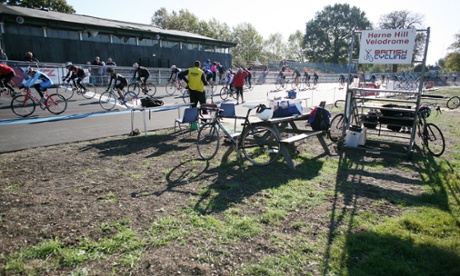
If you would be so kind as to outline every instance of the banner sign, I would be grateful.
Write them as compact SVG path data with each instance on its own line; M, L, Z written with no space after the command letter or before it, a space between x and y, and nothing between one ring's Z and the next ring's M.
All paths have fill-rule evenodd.
M415 45L416 29L391 29L389 30L370 30L362 31L359 56L359 63L374 64L411 64Z

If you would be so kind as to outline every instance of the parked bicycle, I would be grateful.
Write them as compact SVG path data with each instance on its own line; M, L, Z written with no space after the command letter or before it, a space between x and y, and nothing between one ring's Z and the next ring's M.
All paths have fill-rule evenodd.
M73 97L76 92L78 94L76 95L81 95L85 98L87 99L91 99L96 95L97 91L96 87L93 84L89 83L85 83L86 90L84 91L81 87L77 87L72 83L74 82L64 82L57 86L56 91L56 93L61 95L67 100L69 100Z
M156 86L152 83L148 82L146 84L144 88L144 86L140 81L136 79L132 79L128 86L127 91L129 91L134 92L137 96L141 95L141 91L145 96L153 96L155 95L157 90Z
M58 94L51 94L50 96L46 90L44 96L45 99L42 103L38 98L31 94L30 88L26 88L21 93L13 97L10 107L15 114L21 117L25 117L29 116L34 113L37 105L43 110L47 110L51 113L57 115L62 113L66 110L67 106L67 101L62 95Z
M212 113L212 120L205 123L199 128L197 139L197 149L199 154L202 159L207 160L214 158L218 151L221 142L220 135L220 131L222 131L226 139L231 142L239 157L241 156L240 149L246 158L254 165L267 165L277 160L280 154L280 141L274 129L268 125L258 124L251 124L249 117L251 111L260 106L259 105L249 108L245 117L240 116L236 119L244 119L243 128L241 132L232 134L221 124L223 110L218 108L206 108L207 111Z
M106 110L111 110L118 104L130 109L134 108L138 103L139 98L135 92L131 91L124 93L123 97L120 98L116 90L112 86L109 90L102 93L100 97L99 102L102 108Z
M429 123L425 120L431 115L431 109L426 106L422 106L418 112L417 133L422 142L422 145L427 148L430 153L434 156L439 157L444 153L445 149L445 140L442 132L439 127L432 123Z

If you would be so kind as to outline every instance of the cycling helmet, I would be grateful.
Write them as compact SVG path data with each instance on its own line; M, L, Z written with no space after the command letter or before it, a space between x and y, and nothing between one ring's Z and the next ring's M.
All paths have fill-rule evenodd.
M67 62L65 65L65 67L67 67L72 66L72 62Z
M113 73L114 71L115 70L111 67L107 68L106 72L109 73Z
M261 104L262 105L259 105L256 111L256 113L259 119L266 121L270 119L273 115L273 109L269 108L268 109L265 105Z
M176 69L177 68L176 65L172 65L171 68L172 69Z
M138 63L134 63L133 66L134 67L138 67L140 65Z

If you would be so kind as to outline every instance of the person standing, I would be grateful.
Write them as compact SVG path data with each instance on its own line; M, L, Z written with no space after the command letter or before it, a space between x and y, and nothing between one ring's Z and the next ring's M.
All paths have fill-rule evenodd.
M3 49L0 49L0 61L7 61L8 59L7 55L6 54Z
M241 100L244 104L243 89L245 81L245 78L248 77L249 73L247 69L241 68L240 68L234 76L233 79L233 84L235 88L237 97L237 106L239 103L239 99L241 95Z
M39 63L39 60L34 56L32 52L26 52L24 59L24 61L31 62Z
M101 61L99 56L96 56L94 60L91 63L91 65L93 65L91 72L92 77L91 79L91 83L95 84L102 83L101 73L103 64Z
M204 72L200 69L201 65L200 61L196 60L194 64L194 67L181 71L178 76L179 78L187 83L189 90L191 107L197 107L198 101L202 105L206 103L206 97L204 89L204 86L208 84L205 78Z

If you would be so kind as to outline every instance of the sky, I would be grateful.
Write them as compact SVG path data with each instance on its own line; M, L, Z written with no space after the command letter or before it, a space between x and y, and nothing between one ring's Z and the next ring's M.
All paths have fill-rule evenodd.
M422 24L424 28L430 27L430 38L428 50L427 65L434 65L439 59L444 57L451 51L447 49L455 40L454 34L460 33L460 0L379 0L375 1L365 0L332 1L328 0L317 1L299 0L291 0L287 2L259 0L233 0L229 1L211 0L152 0L131 0L134 2L118 0L66 0L75 9L77 14L93 16L101 18L145 24L151 24L151 19L155 11L164 7L170 14L174 11L187 10L196 16L200 20L208 21L214 18L221 23L226 23L231 27L235 27L241 23L250 23L266 40L270 34L280 33L285 41L298 30L304 33L306 23L314 18L316 13L322 11L326 5L342 4L346 3L359 8L373 24L377 25L381 16L396 11L405 10L425 16Z

